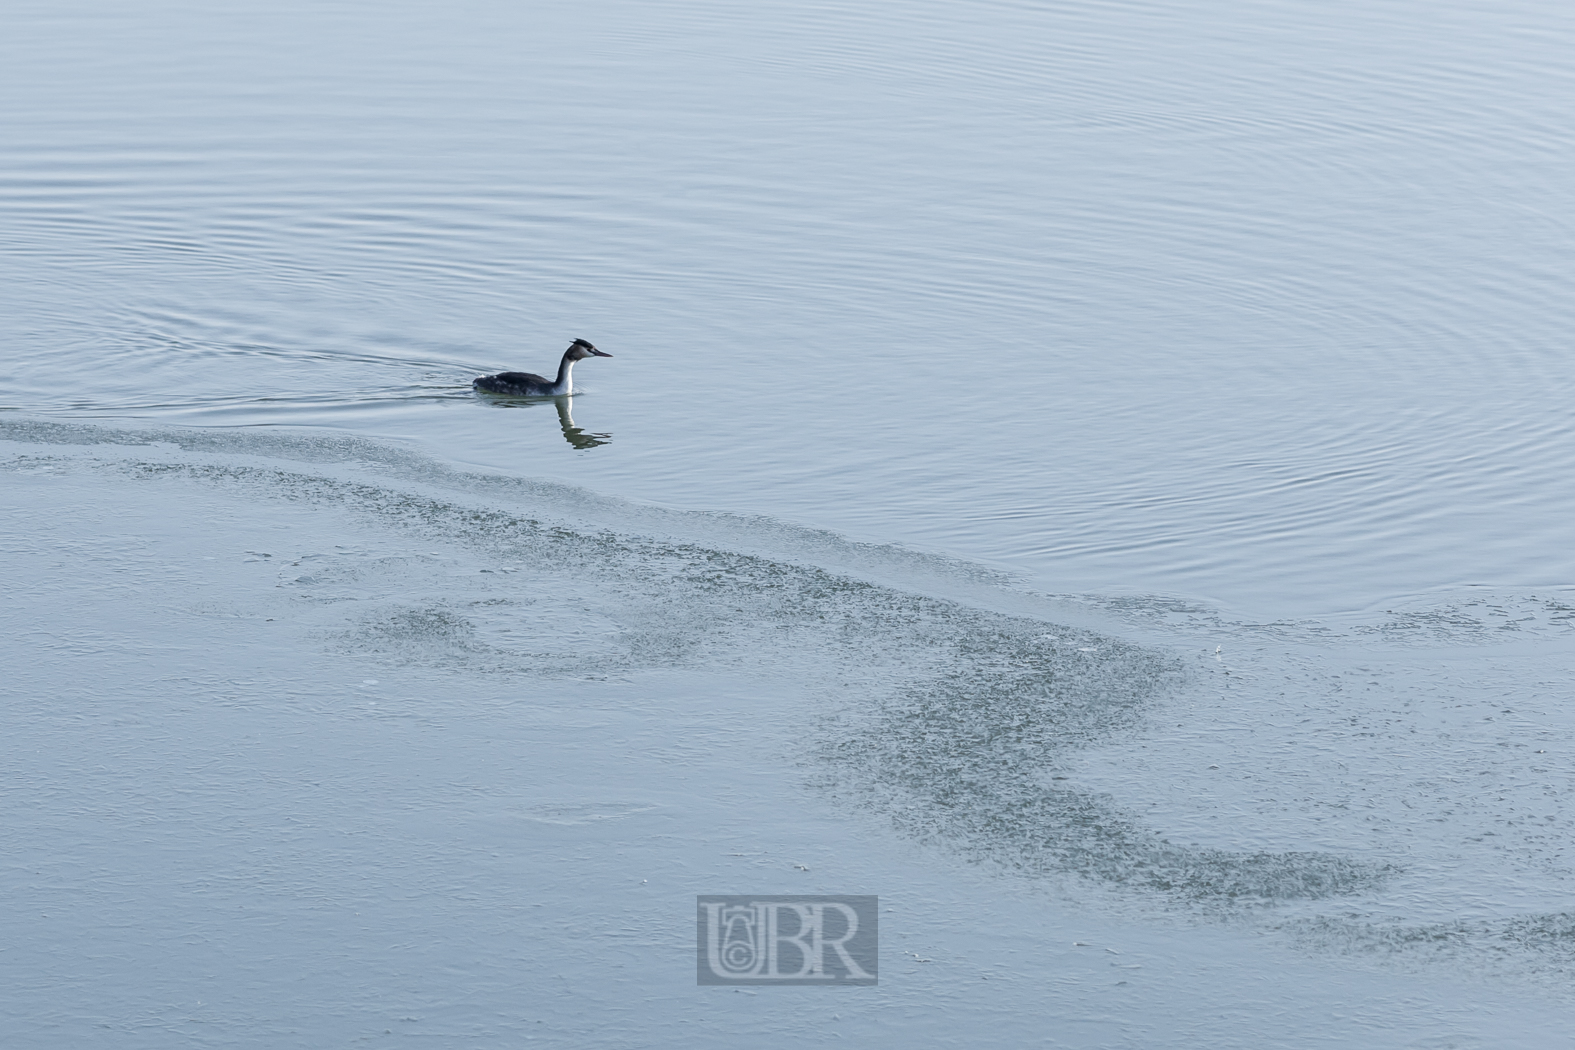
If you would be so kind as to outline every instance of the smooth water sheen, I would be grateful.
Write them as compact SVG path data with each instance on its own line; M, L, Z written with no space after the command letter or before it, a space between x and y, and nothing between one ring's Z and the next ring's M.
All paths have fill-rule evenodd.
M1568 1027L1574 815L1575 456L1575 229L1575 9L1553 3L765 2L111 4L11 3L0 38L0 472L5 512L8 826L18 830L0 898L21 920L0 953L16 1045L326 1045L405 1035L449 1045L788 1045L808 995L740 1007L687 985L688 896L802 890L879 893L893 911L879 990L813 1016L821 1036L1083 1046L1538 1045ZM551 373L575 336L615 355L578 364L573 399L487 399L469 381L500 369ZM1083 964L1118 942L1148 953L1142 973Z
M209 425L337 426L419 445L450 461L547 476L662 504L754 512L991 561L1053 588L1207 596L1263 616L1337 612L1458 585L1548 586L1571 580L1570 382L1571 44L1575 14L1554 4L1071 4L654 4L169 7L51 4L10 15L4 56L5 406L25 411ZM576 335L617 355L581 368L575 423L615 440L585 456L566 443L549 405L498 416L465 388L479 370L547 370Z

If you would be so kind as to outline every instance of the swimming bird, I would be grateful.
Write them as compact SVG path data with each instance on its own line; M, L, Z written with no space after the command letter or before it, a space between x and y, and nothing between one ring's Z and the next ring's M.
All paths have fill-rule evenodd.
M507 372L476 378L473 382L474 389L481 392L519 397L536 396L558 396L572 393L571 371L575 362L590 357L613 357L583 339L575 339L563 355L555 380L551 380L533 373Z

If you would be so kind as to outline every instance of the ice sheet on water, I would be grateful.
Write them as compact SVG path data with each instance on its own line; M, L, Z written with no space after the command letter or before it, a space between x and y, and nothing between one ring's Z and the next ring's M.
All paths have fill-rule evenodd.
M319 649L379 668L411 668L463 682L609 680L671 668L787 682L810 702L794 716L813 729L796 775L845 805L921 839L1024 876L1071 879L1172 904L1307 906L1272 921L1307 944L1426 955L1442 943L1534 954L1559 967L1568 943L1566 914L1546 909L1441 924L1392 887L1443 861L1426 834L1404 839L1400 809L1426 803L1444 828L1473 800L1469 789L1440 790L1428 804L1425 781L1447 756L1430 755L1390 804L1391 835L1375 844L1320 822L1341 792L1329 769L1285 763L1283 722L1298 703L1312 738L1328 740L1352 714L1334 674L1309 670L1318 661L1285 649L1334 637L1425 644L1425 632L1448 644L1532 625L1492 602L1475 622L1455 607L1394 615L1373 625L1231 624L1207 607L1167 600L1086 598L1057 604L1016 594L987 572L911 552L868 548L782 525L632 506L557 485L465 474L371 442L337 437L186 431L136 432L8 420L8 468L44 480L76 474L154 485L198 485L253 504L349 516L377 527L387 544L292 546L288 532L237 546L237 563L271 584L267 599L220 595L192 603L193 613L298 625ZM1234 718L1247 728L1232 739L1241 763L1271 775L1307 773L1306 795L1291 807L1222 787L1219 761L1191 761ZM1352 732L1338 760L1363 759L1345 779L1381 784L1397 730ZM135 542L71 537L65 558L111 558L126 578L159 570L139 562ZM1185 654L1180 638L1229 631L1230 653L1212 643L1201 662ZM600 803L566 802L530 818L568 827L577 805L601 820ZM84 633L50 642L65 652L96 653L119 643ZM1183 735L1160 733L1159 715L1185 710ZM1217 812L1236 816L1201 833L1186 823ZM1557 599L1542 602L1548 629L1565 627ZM1480 817L1505 812L1497 794L1480 797ZM1561 799L1548 828L1553 835L1571 819ZM1566 885L1567 871L1543 864L1550 888ZM1268 654L1244 661L1238 651L1249 641ZM1271 687L1293 697L1262 707ZM1521 833L1516 847L1535 855L1537 844ZM1136 767L1138 739L1155 744ZM1101 606L1103 622L1078 611ZM1121 622L1164 630L1124 631Z

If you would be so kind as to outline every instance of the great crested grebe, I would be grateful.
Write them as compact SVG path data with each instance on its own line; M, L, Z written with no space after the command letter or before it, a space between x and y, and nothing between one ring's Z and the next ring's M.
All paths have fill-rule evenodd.
M582 339L575 339L563 355L555 381L533 373L503 372L495 375L479 377L472 381L474 389L481 392L519 397L536 396L558 396L572 393L571 371L574 363L589 357L613 357Z

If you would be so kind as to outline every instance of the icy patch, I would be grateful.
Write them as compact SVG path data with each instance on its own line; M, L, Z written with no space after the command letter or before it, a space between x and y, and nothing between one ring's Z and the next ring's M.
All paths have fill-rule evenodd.
M727 770L733 781L691 788L792 810L809 784L839 821L869 830L884 826L995 871L1093 888L1139 905L1237 914L1306 943L1376 956L1447 942L1461 955L1529 956L1558 969L1568 940L1556 899L1570 887L1569 726L1544 655L1527 670L1478 662L1466 675L1449 664L1460 640L1486 646L1562 637L1569 627L1559 599L1491 596L1448 610L1356 624L1232 624L1206 605L1086 599L1119 619L1079 618L1077 606L1004 589L947 563L838 546L820 534L627 507L549 486L452 474L395 452L270 435L200 434L161 446L127 433L11 424L5 469L34 502L15 509L4 553L29 569L12 574L11 600L50 609L70 582L74 615L18 622L12 643L56 663L29 664L22 681L53 682L57 664L84 675L165 676L212 710L310 714L441 732L484 714L513 733L578 734L551 769L593 768L615 741L658 770ZM688 828L685 807L564 795L558 803L509 808L511 827L596 828L660 805L664 826ZM162 618L127 626L118 610L156 597ZM498 815L499 790L477 790L477 813ZM276 661L237 673L248 646ZM781 870L820 875L825 859ZM667 728L676 719L698 720L676 737Z

